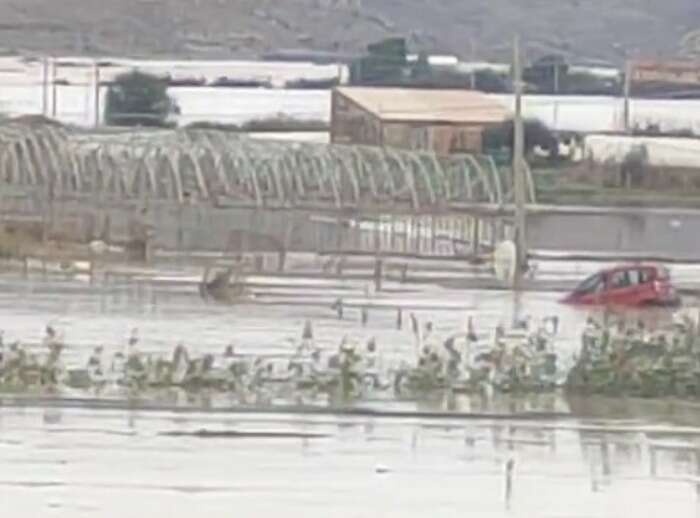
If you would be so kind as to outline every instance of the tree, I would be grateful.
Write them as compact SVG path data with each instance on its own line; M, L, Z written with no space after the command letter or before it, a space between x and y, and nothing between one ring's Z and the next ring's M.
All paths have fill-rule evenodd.
M423 52L419 53L417 61L412 65L410 75L412 79L417 80L430 80L433 75L433 71L429 61L428 55Z
M547 126L539 120L535 119L528 119L523 122L524 130L524 137L526 153L530 153L536 146L549 151L551 156L556 156L558 149L558 144L557 140ZM495 150L506 148L512 152L514 136L514 121L510 119L497 126L485 129L483 136L484 149Z
M368 46L366 55L351 63L351 84L366 84L388 86L402 83L407 67L407 56L406 43L403 38L389 38Z
M474 81L476 90L492 93L505 93L509 91L507 77L499 72L485 68L487 69L479 69L474 71L475 81Z
M642 186L649 160L649 155L647 146L643 144L633 146L625 155L620 166L620 180L621 186L629 188Z
M168 116L179 113L179 109L176 103L167 93L168 81L159 77L138 71L132 71L118 76L108 90L105 111L105 120L108 125L125 126L141 126L162 127L169 126Z
M569 66L564 57L559 55L547 55L535 61L531 66L526 68L523 73L523 77L525 81L534 85L539 93L559 93L561 89L561 83L567 75L569 71Z

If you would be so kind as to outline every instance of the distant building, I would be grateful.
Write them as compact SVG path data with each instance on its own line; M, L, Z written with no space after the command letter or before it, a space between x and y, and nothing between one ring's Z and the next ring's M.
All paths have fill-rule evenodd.
M637 94L658 93L666 91L691 90L695 91L700 90L700 61L692 61L634 61L629 64L632 91Z
M432 151L442 155L464 152L482 152L482 135L485 128L498 125L509 118L510 114L502 104L483 93L465 90L441 90L389 88L342 87L334 89L332 96L331 121L331 142L338 144L368 145Z

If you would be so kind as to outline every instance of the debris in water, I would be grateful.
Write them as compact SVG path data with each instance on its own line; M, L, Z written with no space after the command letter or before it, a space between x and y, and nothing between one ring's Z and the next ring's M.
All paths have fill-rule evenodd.
M234 439L316 439L329 437L329 434L298 432L269 431L253 432L227 431L217 431L201 429L193 432L176 431L162 432L158 435L172 437L189 437L219 439L223 438Z
M381 464L377 464L375 467L375 473L380 474L386 474L390 472L390 470L388 466Z
M515 460L511 458L506 462L505 469L505 500L506 508L509 509L511 504L512 497L513 483L513 475L515 463Z

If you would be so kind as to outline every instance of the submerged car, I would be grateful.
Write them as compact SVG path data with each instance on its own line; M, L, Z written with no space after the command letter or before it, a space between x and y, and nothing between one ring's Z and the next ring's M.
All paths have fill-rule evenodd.
M642 306L676 306L680 304L680 298L671 283L669 270L665 267L653 265L624 265L603 270L587 278L562 301L569 304L586 305L616 305L637 307Z

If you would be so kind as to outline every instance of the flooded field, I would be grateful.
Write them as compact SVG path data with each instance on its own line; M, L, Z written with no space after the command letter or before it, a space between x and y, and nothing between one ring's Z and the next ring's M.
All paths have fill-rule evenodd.
M696 447L700 434L698 410L690 405L593 399L572 400L556 394L487 400L464 396L419 402L364 401L339 411L322 405L317 412L299 412L287 407L259 409L237 408L224 396L217 399L175 398L142 407L121 398L105 404L68 392L63 399L0 398L0 495L14 516L93 516L126 518L167 514L173 518L196 516L272 516L341 517L510 516L537 517L698 516ZM311 284L297 291L298 304L221 306L202 303L197 294L165 286L153 297L87 287L74 282L5 282L0 299L5 344L17 338L38 348L47 322L65 335L67 365L84 365L93 346L103 343L107 354L123 349L133 328L137 328L143 353L168 355L180 340L194 353L220 353L231 343L240 354L290 354L307 319L313 320L315 339L324 350L334 350L344 335L363 341L375 336L381 354L389 364L416 357L409 324L397 330L395 310L373 309L364 327L356 310L348 310L341 321L318 293L325 290L328 301L344 291ZM557 348L565 362L577 351L587 313L558 304L558 293L472 292L413 286L382 297L414 305L421 321L433 321L438 337L463 329L470 315L479 333L491 333L496 325L518 318L559 315L561 322ZM651 323L671 319L669 313L650 312L639 315Z
M411 310L422 321L432 321L438 338L464 330L469 316L473 317L478 334L492 334L498 324L510 325L514 318L532 317L536 319L555 314L560 315L561 327L558 345L565 355L576 351L587 314L579 310L558 304L562 293L526 293L516 297L507 292L450 290L431 286L409 287L377 298L387 304L387 309L371 310L366 326L361 326L359 310L347 309L341 321L330 307L334 298L358 293L357 287L341 285L333 289L323 285L314 286L301 280L297 289L267 290L277 296L268 300L275 305L248 305L224 306L205 304L191 287L189 293L174 286L160 288L155 299L150 296L138 297L130 292L107 293L75 283L30 284L6 283L0 297L0 310L4 317L1 325L6 343L16 340L39 345L46 325L50 323L62 333L67 344L65 355L67 363L82 365L95 345L103 345L108 356L124 347L133 328L138 328L141 349L144 353L169 354L178 342L184 342L194 354L222 353L227 345L234 344L238 353L259 355L293 353L294 343L300 338L305 319L313 321L315 342L324 350L336 349L344 335L363 342L370 337L376 337L379 350L388 362L415 357L414 339L405 312L403 330L396 329L396 312L391 305L412 304L419 309ZM287 300L290 304L276 305L280 300ZM650 314L649 318L662 318L657 315Z

